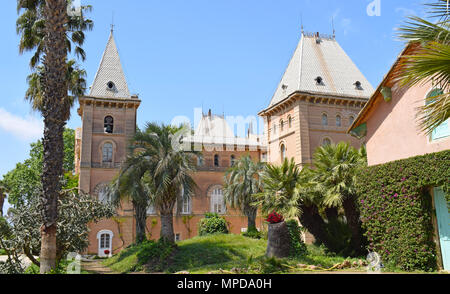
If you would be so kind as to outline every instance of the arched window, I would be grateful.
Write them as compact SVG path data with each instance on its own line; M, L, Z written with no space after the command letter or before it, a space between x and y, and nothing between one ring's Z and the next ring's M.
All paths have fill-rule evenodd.
M273 134L276 135L277 133L277 125L275 124L273 124Z
M103 157L102 162L105 163L112 163L113 151L113 144L111 143L106 143L103 145L102 152Z
M231 155L230 158L230 165L233 167L235 165L236 161L235 155Z
M107 133L112 134L114 129L114 121L113 117L109 116L106 116L104 120L104 132Z
M224 198L223 191L221 187L216 187L212 189L210 201L211 201L211 212L220 214L224 214L226 212L226 208Z
M322 117L322 125L324 126L328 126L328 118L327 114L323 114Z
M220 160L219 155L215 154L217 155L214 155L214 165L215 167L219 167L220 165L219 158Z
M354 116L350 116L349 119L350 125L352 125L354 121L355 117L354 119Z
M284 130L284 122L282 119L280 122L280 129L282 133Z
M435 140L443 138L448 137L450 136L450 125L449 120L447 120L440 125L432 132L431 136L431 140ZM426 104L431 104L434 100L433 98L441 95L445 93L440 89L434 89L427 95Z
M282 144L280 148L281 161L282 160L283 162L286 158L286 148L284 144Z
M325 138L323 141L322 145L324 146L329 145L331 145L332 142L331 141L329 138Z
M292 118L290 115L288 119L288 125L290 129L292 126Z
M191 212L191 197L187 195L184 195L184 188L182 188L181 193L181 214L190 214Z
M340 115L337 115L336 118L336 126L341 127L342 125L342 120Z

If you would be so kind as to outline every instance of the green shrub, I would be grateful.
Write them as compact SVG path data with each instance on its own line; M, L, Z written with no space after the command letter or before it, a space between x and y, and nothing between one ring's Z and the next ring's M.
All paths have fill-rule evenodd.
M204 218L200 220L199 225L199 235L202 236L210 234L227 234L228 232L227 223L225 219L217 214L213 213L207 213Z
M307 248L301 237L301 229L296 220L289 220L285 222L287 226L289 231L291 242L291 256L302 256L307 254Z
M243 236L254 239L261 239L263 236L263 234L255 228L249 228L246 232L242 233Z
M434 230L432 223L432 207L431 198L428 192L429 188L443 186L448 198L450 187L450 150L442 152L434 153L366 168L359 173L357 186L362 225L369 243L369 250L377 252L386 266L394 265L401 270L412 271L416 270L431 271L437 268L436 252L436 245L433 241Z

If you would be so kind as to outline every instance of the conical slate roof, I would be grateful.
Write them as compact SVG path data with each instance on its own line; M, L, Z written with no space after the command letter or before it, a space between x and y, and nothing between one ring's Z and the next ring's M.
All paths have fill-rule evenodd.
M90 97L111 98L115 98L130 99L131 97L124 72L121 63L119 55L112 31L111 32L107 45L90 91Z
M295 92L306 92L304 93L331 95L340 97L369 98L374 90L372 86L337 42L334 37L326 36L321 36L318 34L306 34L302 33L302 37L278 87L270 103L270 107L284 100L291 94ZM357 88L357 82L361 84Z

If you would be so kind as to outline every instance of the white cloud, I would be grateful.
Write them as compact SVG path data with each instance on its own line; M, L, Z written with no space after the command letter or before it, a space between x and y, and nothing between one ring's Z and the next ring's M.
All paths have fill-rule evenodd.
M40 139L43 134L43 122L35 117L31 116L31 115L24 118L15 115L10 113L4 109L0 107L0 129L15 136L16 137L23 140L33 140Z

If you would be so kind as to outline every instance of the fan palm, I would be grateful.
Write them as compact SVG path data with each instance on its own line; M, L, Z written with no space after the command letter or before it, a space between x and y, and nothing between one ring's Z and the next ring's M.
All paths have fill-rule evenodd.
M421 84L431 83L442 90L441 94L428 97L426 106L420 108L418 115L421 129L429 135L440 125L450 118L450 95L449 90L450 86L450 19L449 4L448 0L437 0L433 3L426 5L430 8L428 13L431 19L427 20L416 16L409 17L404 26L400 27L399 37L411 43L413 49L412 54L403 57L400 62L400 66L397 75L403 85L411 86ZM433 18L436 22L430 22Z
M41 230L41 258L40 269L41 273L46 273L55 267L56 255L56 229L58 198L61 191L60 179L63 174L64 145L63 138L64 127L70 115L70 109L74 99L84 91L84 74L72 63L67 61L68 54L72 52L72 44L75 44L75 54L83 60L85 59L85 53L81 47L85 40L84 31L92 29L92 21L84 19L83 12L92 9L88 6L82 7L81 13L77 15L68 15L67 7L71 0L17 0L17 7L19 17L16 24L17 32L20 36L19 47L19 52L34 51L30 63L30 67L37 71L28 78L29 86L26 97L31 100L34 108L40 110L44 119L43 158L42 183L43 191L41 199L43 224ZM67 95L70 89L72 96ZM76 86L75 79L79 82Z
M44 12L46 0L17 0L17 9L20 14L16 22L16 28L17 32L20 36L19 47L19 52L22 53L29 51L33 52L30 62L30 67L34 69L40 65L44 51L45 24L46 25ZM85 40L85 31L89 31L93 29L93 21L89 19L85 18L85 13L92 11L92 5L80 6L80 13L71 15L67 15L67 20L64 25L65 37L65 47L68 53L73 53L83 61L86 59L86 54L82 47ZM72 4L73 0L66 0L68 5Z
M298 217L302 226L308 230L315 238L318 243L323 244L328 248L332 248L325 226L325 223L319 212L319 206L316 204L320 202L318 194L311 183L311 171L307 168L300 170L293 160L286 159L281 166L268 165L262 177L263 183L263 192L256 194L257 200L254 205L261 205L263 213L268 213L274 211L280 213L289 218L294 218Z
M256 230L256 217L258 208L253 205L255 201L255 194L262 192L262 174L264 170L264 164L260 162L256 163L247 155L238 160L225 174L224 181L224 194L226 202L233 208L239 208L243 214L247 216L248 220L248 231Z
M68 83L69 95L64 99L65 109L69 110L72 108L76 100L84 94L86 90L86 71L82 69L76 64L75 60L70 60L67 64L67 70L66 79ZM35 71L27 77L28 87L25 98L32 104L33 110L43 112L43 87L44 69L42 66L38 66ZM64 120L68 120L70 117L70 111L65 112Z
M268 164L262 175L263 187L263 192L255 195L257 199L254 205L260 205L263 213L267 214L274 211L283 215L288 218L293 218L298 216L299 212L299 200L298 193L296 191L297 184L300 178L300 170L293 159L289 160L285 159L281 166Z
M133 205L136 229L136 243L141 243L146 240L146 232L147 210L151 203L151 199L152 191L147 170L145 169L143 165L136 164L138 156L130 155L122 167L118 175L110 184L107 188L106 193L108 197L116 207L121 206L121 200L130 200Z
M343 208L347 221L349 227L352 233L351 244L356 253L362 253L363 242L360 218L358 207L356 201L357 194L355 189L356 173L359 168L365 165L364 150L359 151L352 147L348 143L342 142L335 145L325 145L318 148L314 155L314 166L312 182L316 189L323 197L322 202L327 207Z
M148 203L152 203L161 216L161 231L160 238L167 242L174 243L173 217L174 208L183 190L184 192L183 197L187 198L192 196L196 185L191 175L195 170L194 159L195 154L176 148L175 140L181 139L177 135L181 128L176 128L171 126L161 125L154 123L148 123L144 131L138 130L135 135L129 148L129 154L132 154L127 161L126 168L132 171L128 178L135 186L135 198L144 199L139 207L143 208L148 197Z
M56 259L56 231L58 201L61 190L61 177L63 173L64 145L63 136L66 115L69 110L65 106L64 101L68 94L67 71L66 29L67 19L67 2L63 0L47 0L43 12L43 19L45 19L44 40L43 46L44 56L43 64L45 69L43 81L43 95L42 99L44 123L43 150L43 159L42 182L43 191L41 196L43 225L41 231L40 273L48 273L55 267Z

